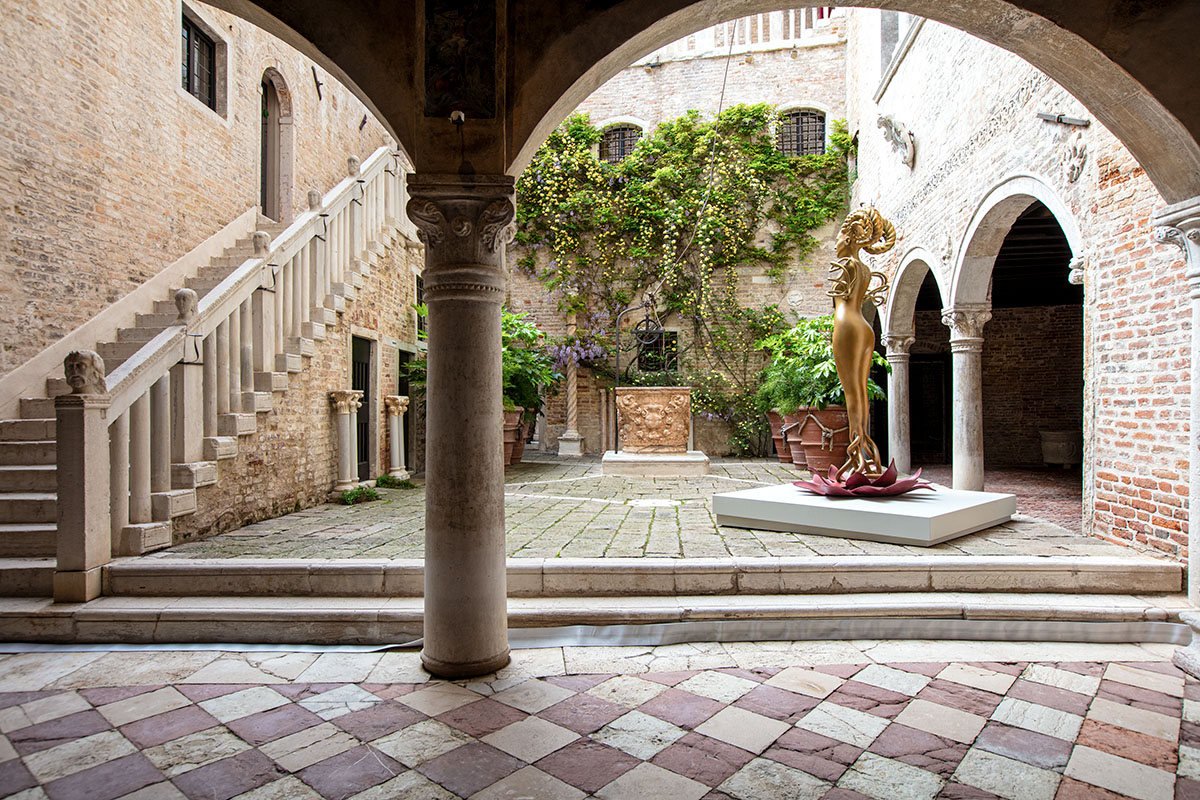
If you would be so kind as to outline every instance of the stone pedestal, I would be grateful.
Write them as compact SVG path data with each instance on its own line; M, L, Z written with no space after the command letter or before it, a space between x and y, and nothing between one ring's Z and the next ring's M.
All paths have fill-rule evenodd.
M1200 678L1200 612L1192 611L1180 612L1180 620L1191 628L1192 634L1192 639L1189 645L1178 649L1173 653L1172 662L1179 668L1194 677Z
M57 397L55 401L58 450L57 463L57 558L53 584L55 602L86 602L101 594L101 568L111 560L110 477L110 458L107 411L112 401L107 394L71 394Z
M411 176L407 212L427 248L424 281L428 318L426 514L423 665L433 674L449 679L487 674L508 663L503 473L500 319L506 281L502 250L514 212L512 177L500 175L418 174Z

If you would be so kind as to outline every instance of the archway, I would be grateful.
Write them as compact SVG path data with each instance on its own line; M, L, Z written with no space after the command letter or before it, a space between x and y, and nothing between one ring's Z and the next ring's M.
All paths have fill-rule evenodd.
M264 71L261 83L261 116L260 179L259 203L262 215L276 221L286 221L292 217L292 188L293 180L292 157L293 153L291 96L286 83L279 71L272 67Z

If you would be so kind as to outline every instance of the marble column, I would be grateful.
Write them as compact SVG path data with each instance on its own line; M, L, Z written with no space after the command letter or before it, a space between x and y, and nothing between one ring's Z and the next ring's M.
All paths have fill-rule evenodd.
M403 436L402 418L409 405L409 396L385 396L384 400L388 418L388 429L390 464L389 475L400 480L408 479L409 474L405 466L405 450Z
M558 440L558 455L575 457L583 455L584 444L582 435L578 432L578 387L577 364L574 360L567 364L565 377L566 383L565 401L566 409L566 429ZM572 311L567 318L567 337L573 336L576 331L576 314Z
M984 483L982 372L983 327L991 316L990 307L964 305L944 310L942 320L951 330L953 398L952 425L952 464L953 488L959 490L982 491Z
M332 489L336 492L351 490L358 485L357 466L357 440L355 423L357 410L361 405L362 391L352 390L335 390L330 393L330 401L336 413L338 466L337 481Z
M882 339L892 369L888 379L888 419L889 455L900 474L907 474L912 470L910 436L911 430L910 371L909 373L910 349L915 340L913 335L885 335Z
M426 473L426 521L423 664L433 674L448 678L475 676L494 671L508 663L503 473L500 319L506 279L502 252L514 214L513 179L509 176L417 173L409 182L408 212L426 249L424 281L428 318Z
M1152 221L1155 225L1152 238L1159 243L1177 245L1182 251L1190 300L1191 322L1191 349L1190 434L1188 444L1189 478L1188 575L1188 598L1192 606L1200 606L1200 524L1193 524L1190 518L1190 509L1200 509L1200 367L1200 257L1200 196L1161 209L1153 215ZM1200 677L1200 657L1185 665L1180 663L1177 652L1176 663L1194 675Z

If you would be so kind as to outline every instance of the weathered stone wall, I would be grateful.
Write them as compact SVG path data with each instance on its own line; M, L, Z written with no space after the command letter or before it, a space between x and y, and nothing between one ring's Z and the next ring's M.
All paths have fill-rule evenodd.
M424 264L420 249L405 247L401 237L374 269L335 325L327 327L325 340L315 342L315 355L305 359L303 371L290 375L288 391L274 394L274 410L257 415L257 432L240 438L237 457L219 462L219 483L198 490L198 513L175 519L173 533L176 542L230 530L249 523L325 502L335 481L337 470L336 417L328 397L331 390L350 387L351 336L358 336L375 341L376 389L371 403L375 440L371 478L389 470L386 412L382 396L396 393L398 378L398 345L415 341L415 319L411 308L416 296L413 269ZM406 446L409 471L423 467L424 427L420 400L415 397L407 414L415 448Z
M1093 536L1150 546L1179 557L1186 553L1187 439L1189 376L1187 291L1175 250L1150 245L1148 215L1164 202L1126 149L1062 88L1017 57L944 26L926 22L877 103L872 99L880 87L879 12L855 11L849 19L848 114L860 141L854 201L874 205L895 223L900 237L895 249L875 262L894 276L901 260L919 246L948 295L962 299L965 283L991 267L981 259L961 267L968 225L987 193L1012 176L1031 175L1055 204L1062 224L1078 231L1074 255L1084 263L1084 441L1084 527ZM883 114L892 114L916 136L915 168L906 167L875 122ZM1040 111L1093 120L1085 129L1037 119ZM995 322L984 326L984 338L990 337Z
M79 2L23 4L0 15L0 116L0 286L0 376L113 303L259 201L261 77L271 67L287 81L283 108L291 110L292 168L291 206L303 211L308 189L326 191L345 175L345 158L352 153L364 158L386 140L383 129L366 111L348 90L318 68L324 99L318 98L311 62L286 45L239 18L189 0L187 6L227 43L226 113L220 116L181 88L179 5L138 0L116 6L97 0Z

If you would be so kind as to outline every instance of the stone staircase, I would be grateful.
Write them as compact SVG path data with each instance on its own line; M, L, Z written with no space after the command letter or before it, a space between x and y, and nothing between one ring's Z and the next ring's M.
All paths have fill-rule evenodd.
M177 444L167 416L150 418L154 390L142 394L142 428L129 439L138 422L136 404L123 414L123 434L114 433L117 414L110 415L112 438L113 468L130 476L130 503L146 500L151 449L157 448L156 463L169 462L169 479L162 472L148 492L148 507L119 521L120 510L112 510L112 555L136 555L171 544L172 521L197 511L197 489L219 481L218 462L236 456L240 440L258 430L258 415L272 412L276 394L288 391L289 374L299 373L330 325L335 323L388 248L402 236L396 223L384 215L384 195L394 209L399 185L371 187L374 213L357 239L346 233L328 256L337 263L318 284L316 270L291 258L280 268L268 262L275 246L296 249L280 236L289 227L260 217L256 233L236 241L155 302L149 313L137 313L134 326L118 329L114 341L98 341L92 348L102 357L110 388L129 378L140 365L113 376L130 358L155 358L143 349L173 327L177 337L185 316L178 290L191 289L200 301L220 286L227 296L231 291L227 279L252 259L261 258L265 267L276 267L281 281L287 269L288 323L256 317L256 363L251 377L236 357L239 339L217 359L217 342L226 349L230 343L220 337L237 323L237 304L220 332L213 330L205 340L184 327L184 361L202 362L207 353L240 392L223 395L214 427L205 420L203 442L190 448L201 460L176 459L170 449ZM19 418L0 420L0 597L46 597L52 595L58 554L58 444L55 397L71 393L63 377L47 377L43 396L19 398ZM350 159L350 177L326 197L344 210L356 184L363 187L357 159ZM290 231L288 241L295 242L320 233L311 220L297 232ZM309 197L313 220L322 209L322 198L314 192ZM376 153L371 175L379 179L386 153ZM172 405L176 398L163 395L159 406ZM215 363L212 377L209 391L216 396ZM194 401L185 412L200 416ZM240 302L244 318L249 307L248 300ZM144 457L137 459L139 443Z

